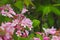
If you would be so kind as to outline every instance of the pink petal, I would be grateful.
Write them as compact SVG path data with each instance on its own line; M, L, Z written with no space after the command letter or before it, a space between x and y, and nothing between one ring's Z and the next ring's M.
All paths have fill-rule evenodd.
M25 8L24 7L21 13L23 14L27 12L28 10Z

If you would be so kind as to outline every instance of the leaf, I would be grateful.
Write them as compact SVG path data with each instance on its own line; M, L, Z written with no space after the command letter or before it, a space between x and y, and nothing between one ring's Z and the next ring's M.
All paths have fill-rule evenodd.
M14 40L17 40L18 38L16 34L15 35L15 31L13 36Z
M1 6L8 3L8 0L0 0L0 6Z
M13 20L11 18L7 17L5 17L5 21L7 22Z
M54 24L54 19L52 15L50 13L48 16L48 24L51 26L55 25Z
M34 36L34 34L32 33L28 36L28 40L32 40L32 39Z
M0 13L0 25L2 22L6 22L11 21L11 19L5 16L2 16Z
M26 40L26 38L18 37L18 40Z
M60 4L55 4L52 6L60 6Z
M23 2L21 1L17 1L14 5L21 10L22 10L23 6Z
M37 5L36 9L37 7L36 11L39 11L37 12L42 11L43 11L44 7L45 6L39 5Z
M41 26L44 28L48 28L48 24L46 23L45 23Z
M33 26L36 27L40 25L40 21L35 19L33 21Z
M40 34L36 34L39 39L40 37L40 40L43 40L43 38Z
M45 8L44 6L43 12L43 16L51 12L50 6L46 6Z
M34 5L31 0L24 0L25 5L28 7L30 4L34 6Z
M55 14L60 16L60 10L55 7L51 7L53 13L54 11Z

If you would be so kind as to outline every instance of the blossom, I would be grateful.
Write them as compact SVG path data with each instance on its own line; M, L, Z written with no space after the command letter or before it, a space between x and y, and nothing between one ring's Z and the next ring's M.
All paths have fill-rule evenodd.
M23 14L27 12L28 10L25 8L23 8L21 14Z
M27 37L29 33L26 29L25 32L25 33Z
M10 4L8 4L6 5L0 8L3 8L1 10L1 14L4 16L13 17L13 15L17 15L16 14L11 7Z
M0 27L0 37L4 39L5 40L10 40L11 39L15 29L14 26L11 26L12 23L10 22L6 22L8 23L2 23L2 25Z
M53 35L54 34L56 33L56 29L52 27L49 32L49 33Z
M60 40L60 37L58 36L52 36L52 39L50 40Z
M7 22L7 23L4 24L4 23L0 26L5 29L7 33L11 34L9 33L11 33L12 35L15 29L14 26L10 26L13 24L11 22Z
M23 33L22 31L22 37L27 37L29 33L26 29Z
M50 40L50 38L45 36L44 38L43 36L43 40Z
M12 35L14 35L14 30L16 34L18 35L16 36L27 37L29 35L29 31L24 28L28 27L31 31L32 26L32 22L28 17L27 19L24 15L24 12L25 14L28 10L25 8L24 7L21 13L22 14L16 14L11 7L10 4L6 4L8 5L5 5L1 7L0 8L0 12L3 16L7 16L11 18L13 18L11 22L6 22L1 24L0 31L0 40L12 40L12 38L13 40ZM17 31L15 31L15 30L16 30Z
M13 20L12 21L11 27L12 26L16 26L19 22L19 20L17 19Z
M41 40L38 38L34 37L34 40Z
M16 32L17 36L21 36L22 35L20 30L16 30L18 31Z
M28 18L24 18L21 23L21 26L24 26L26 29L26 25L31 31L32 25L32 21Z
M4 40L1 38L0 36L0 40Z
M45 33L40 32L36 32L36 34L38 34L44 37L45 35Z
M16 34L18 35L16 36L27 37L29 33L26 29L24 32L19 30L17 30Z
M52 35L56 33L56 29L52 27L51 29L47 28L48 29L43 28L44 32L45 30L46 36L48 34L52 34Z

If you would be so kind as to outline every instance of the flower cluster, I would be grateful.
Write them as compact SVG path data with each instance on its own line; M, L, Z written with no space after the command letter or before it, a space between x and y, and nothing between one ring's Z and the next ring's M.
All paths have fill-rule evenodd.
M56 29L52 27L53 28L46 28L48 29L43 28L44 32L36 32L36 34L38 34L42 36L43 40L60 40L60 35L57 35L56 35L56 31L57 33L57 34L59 33L60 34L59 32L57 32L57 30ZM40 40L40 38L35 37L32 39L36 40Z
M1 14L4 16L13 17L13 15L17 15L16 14L11 7L10 4L6 4L8 5L5 5L1 7L0 8L1 10Z
M24 14L25 13L29 10L25 9L27 8L23 8L22 12L20 14L16 14L11 7L10 4L6 4L8 5L5 5L1 7L0 8L0 13L4 16L6 16L10 18L14 18L12 20L12 22L10 22L2 23L0 27L0 40L13 40L12 35L13 37L14 31L16 35L19 36L23 37L27 37L29 33L27 29L26 29L27 27L30 31L32 28L32 21L30 19L25 17Z

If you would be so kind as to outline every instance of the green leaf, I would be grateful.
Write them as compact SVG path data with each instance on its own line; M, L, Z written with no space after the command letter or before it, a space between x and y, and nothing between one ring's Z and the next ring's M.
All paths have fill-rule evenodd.
M24 0L25 5L28 7L30 4L34 6L34 5L31 0Z
M53 13L54 11L55 14L60 16L60 10L55 7L51 7Z
M18 40L26 40L26 38L18 37Z
M0 25L2 22L6 22L11 21L11 19L5 16L2 16L0 13Z
M32 39L34 36L34 34L32 33L28 36L28 40L32 40Z
M0 0L0 6L1 6L8 3L8 0Z
M7 22L13 20L11 18L7 17L5 17L5 21Z
M52 6L60 6L60 4L55 4Z
M48 28L48 24L46 23L45 23L41 26L44 28Z
M46 6L45 8L44 6L43 12L43 16L51 12L51 10L50 6Z
M48 16L48 24L51 26L55 25L54 24L54 19L52 15L50 13Z
M36 10L36 11L40 12L38 11L43 11L44 7L45 6L39 5L37 5Z
M23 6L23 2L21 1L17 1L14 5L21 10L22 10Z
M43 38L40 34L36 34L39 39L40 37L40 40L43 40Z
M36 27L40 25L40 21L35 19L33 21L33 26Z
M16 34L15 35L15 31L13 36L14 40L17 40L18 38Z

